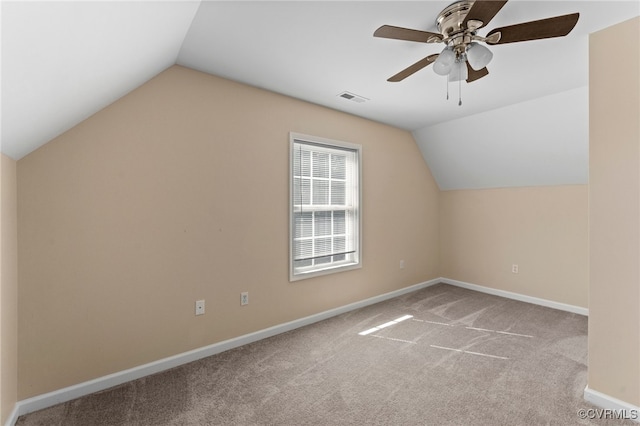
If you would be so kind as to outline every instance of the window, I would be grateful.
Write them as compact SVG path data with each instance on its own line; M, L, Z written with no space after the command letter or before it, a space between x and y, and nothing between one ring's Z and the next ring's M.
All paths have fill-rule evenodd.
M338 271L361 267L360 196L360 168L361 146L353 144L292 133L290 137L291 152L290 193L290 281Z

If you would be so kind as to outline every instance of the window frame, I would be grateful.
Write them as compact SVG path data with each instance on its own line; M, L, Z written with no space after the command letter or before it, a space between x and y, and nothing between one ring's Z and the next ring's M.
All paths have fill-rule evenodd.
M362 196L363 192L362 177L362 146L358 144L298 133L290 132L289 137L289 278L291 282L340 272L362 268ZM329 148L348 150L355 152L357 170L355 174L357 181L357 193L356 197L357 203L355 210L357 221L355 232L357 232L355 239L357 246L354 256L355 260L342 263L329 263L324 267L311 267L305 272L297 272L294 266L294 247L295 229L294 198L294 148L296 142L313 144Z

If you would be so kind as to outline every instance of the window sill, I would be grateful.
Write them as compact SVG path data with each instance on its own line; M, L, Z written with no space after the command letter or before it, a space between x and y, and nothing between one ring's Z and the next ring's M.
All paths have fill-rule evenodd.
M323 269L313 269L306 272L298 272L294 274L294 272L290 271L289 281L292 282L325 275L333 274L345 271L360 269L362 266L361 262L350 262L345 264L339 265L333 265Z

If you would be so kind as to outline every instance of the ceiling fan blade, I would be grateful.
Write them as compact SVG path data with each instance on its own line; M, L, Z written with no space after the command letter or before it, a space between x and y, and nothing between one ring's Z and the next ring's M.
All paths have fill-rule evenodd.
M489 70L485 67L479 70L475 70L470 66L468 62L467 61L468 78L466 79L467 83L470 83L479 79L489 74Z
M440 54L433 54L424 58L391 77L386 81L393 82L397 82L401 81L409 76L422 69L434 62Z
M494 34L500 33L500 37L497 41L487 40L488 45L502 44L525 41L566 36L575 26L579 18L579 13L574 13L565 15L503 27L494 29L487 34L488 39Z
M441 34L405 28L387 25L383 25L374 32L374 36L378 37L410 41L429 43L441 42L443 38Z
M475 0L472 5L463 22L463 28L476 29L486 26L507 2L507 0L502 1L494 0ZM471 25L472 28L468 27ZM476 22L469 22L474 21Z

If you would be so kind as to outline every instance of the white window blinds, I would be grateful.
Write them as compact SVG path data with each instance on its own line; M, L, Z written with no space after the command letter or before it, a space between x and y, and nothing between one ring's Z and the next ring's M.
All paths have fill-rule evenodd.
M291 273L292 279L322 271L333 270L359 265L360 259L360 214L359 173L360 147L356 145L324 140L320 142L317 138L292 136L291 147L291 218Z

